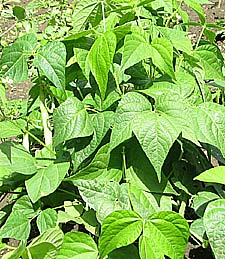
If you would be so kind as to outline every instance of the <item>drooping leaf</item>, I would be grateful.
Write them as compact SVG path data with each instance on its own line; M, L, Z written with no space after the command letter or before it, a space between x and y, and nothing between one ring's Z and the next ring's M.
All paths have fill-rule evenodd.
M127 184L121 184L114 182L103 182L105 181L100 182L96 180L89 181L85 180L78 180L74 182L78 187L80 193L83 199L88 205L90 207L94 209L97 213L97 217L100 222L108 215L115 210L130 209L130 206L128 192L128 188Z
M183 259L185 251L189 236L189 229L188 224L184 218L178 214L173 212L159 212L152 215L146 222L143 230L143 234L140 238L139 243L139 248L141 259L146 259L150 258L155 259L163 259L165 254L172 259Z
M46 76L57 88L64 89L65 87L65 77L66 55L66 49L63 43L59 42L50 42L45 45L41 47L35 57L34 61L33 61L35 66L37 66L41 73L42 74Z
M52 228L56 227L57 223L57 212L55 210L48 208L40 213L37 219L37 225L40 233L42 233L51 228Z
M29 175L34 174L37 170L35 158L32 155L28 153L22 145L15 142L11 142L7 141L8 142L1 143L0 146L0 166L5 168L12 172L15 172L20 173L25 175Z
M181 131L178 126L179 125L174 124L172 119L167 115L162 113L148 112L143 112L136 117L132 124L133 131L137 138L144 151L152 164L156 171L159 181L161 181L161 172L162 166L167 155L174 142L179 135Z
M75 10L72 17L73 29L74 27L75 32L79 32L81 30L88 20L90 16L98 6L99 5L99 1L96 1L94 2L90 0L83 0L79 2L76 5Z
M56 259L97 259L98 255L98 251L97 246L93 239L88 234L80 232L77 232L73 233L67 233L65 234L63 243L58 255L57 255Z
M216 259L220 259L224 257L225 251L224 241L225 239L225 224L224 220L225 216L225 200L223 199L218 199L220 200L213 201L209 203L206 209L203 219L203 223L206 230L207 235L215 257Z
M54 111L53 115L54 133L54 137L53 141L55 146L64 141L67 140L74 138L89 136L93 133L93 126L89 116L83 104L80 100L75 97L70 97L63 103L57 108Z
M14 250L9 252L2 256L2 259L16 259L20 258L20 257L23 253L26 247L26 241L24 241L22 240L19 244L19 246Z
M175 76L173 66L173 47L170 41L164 38L156 38L151 42L152 52L151 57L154 65L159 68L162 72L164 72L170 76L171 78L175 79Z
M89 156L94 152L99 145L109 129L112 123L113 112L107 111L106 112L93 114L94 115L90 115L90 119L92 122L94 133L93 131L93 136L91 140L88 145L84 148L74 152L72 156L72 158L74 161L76 167L77 167ZM77 144L75 148L79 146Z
M102 146L99 150L90 164L76 173L76 174L67 179L74 182L76 185L76 181L83 180L88 180L105 181L103 182L112 181L116 181L118 178L118 182L119 182L122 176L122 171L116 168L110 168L110 155L109 144L105 144L107 145Z
M32 53L35 48L37 43L37 39L35 34L26 34L20 38L15 41L11 46L8 46L3 49L2 55L0 61L0 73L3 77L7 77L7 76L15 82L21 82L25 81L28 77L28 69L27 60L30 55L32 55Z
M0 237L3 238L14 238L18 240L27 240L29 236L30 232L30 223L28 219L22 212L18 211L13 211L8 218L5 223L0 230Z
M105 219L102 224L102 229L101 234L99 240L99 250L101 259L114 250L121 247L126 246L133 243L140 235L142 231L142 225L143 223L139 215L132 211L127 210L117 211L113 212L109 215Z
M108 78L108 74L111 66L113 62L113 58L115 53L117 41L116 35L113 32L109 31L110 32L106 32L97 38L92 46L90 50L87 58L89 63L90 69L98 85L102 99L106 98L105 97L107 86Z
M31 178L25 182L28 194L32 202L37 202L40 198L48 195L55 191L65 176L69 168L70 164L71 163L63 162L65 163L50 164L48 167L44 168L38 169L37 173Z
M147 99L147 98L142 95L138 93L132 92L128 93L122 97L121 101L120 101L115 114L112 132L110 141L110 145L111 149L115 148L117 146L121 143L128 139L132 136L132 122L139 113L145 111L151 111L152 109L151 104Z

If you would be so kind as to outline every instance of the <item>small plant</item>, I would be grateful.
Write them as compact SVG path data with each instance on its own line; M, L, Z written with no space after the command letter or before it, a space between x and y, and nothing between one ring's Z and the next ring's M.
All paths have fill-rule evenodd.
M4 258L40 259L105 258L161 259L165 257L173 259L182 259L190 235L204 246L209 242L216 258L221 259L224 252L224 193L222 188L224 167L214 168L211 162L212 154L223 166L225 151L225 109L220 100L216 103L210 89L212 83L224 81L224 59L213 38L200 3L190 0L164 2L157 0L151 2L140 0L91 1L86 0L77 2L71 21L71 26L66 37L61 40L40 40L35 33L28 33L3 49L0 65L2 78L22 82L32 77L33 85L22 109L15 114L9 111L10 103L5 97L5 87L1 84L1 108L0 137L4 140L0 145L0 157L1 193L13 193L10 204L2 208L0 215L1 224L0 237L20 240L19 246L8 253ZM199 40L193 45L188 36L189 19L187 14L182 8L184 2L199 15L202 30ZM210 172L217 171L217 178L213 180ZM77 228L77 232L68 232L73 227ZM207 39L202 40L203 33Z

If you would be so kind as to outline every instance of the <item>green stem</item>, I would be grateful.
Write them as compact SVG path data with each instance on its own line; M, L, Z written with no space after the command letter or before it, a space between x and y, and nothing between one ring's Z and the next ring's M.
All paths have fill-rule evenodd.
M44 90L41 85L40 89L40 93L39 97L40 101L40 108L42 120L44 131L44 137L46 146L48 146L52 144L52 131L50 129L49 120L49 116L48 111L45 105L45 97Z
M105 14L104 5L104 1L101 2L102 12L103 24L104 28L104 32L106 32L106 23Z
M206 27L204 24L200 33L197 41L195 46L195 50L199 45L200 41L203 35L204 31Z

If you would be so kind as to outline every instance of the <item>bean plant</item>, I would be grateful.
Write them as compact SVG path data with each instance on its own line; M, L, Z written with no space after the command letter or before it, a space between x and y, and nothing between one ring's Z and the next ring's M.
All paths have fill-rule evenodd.
M223 54L215 43L217 25L208 23L201 5L208 2L189 0L135 0L81 0L76 3L66 35L45 40L36 33L26 33L4 48L0 61L1 80L0 87L1 108L0 135L0 193L11 195L10 202L1 209L0 215L2 247L11 249L3 258L12 259L104 259L128 258L135 259L183 259L188 240L193 240L204 247L210 246L216 259L224 259L225 249L225 196L223 188L225 181L225 109L223 99L214 95L213 89L220 90L225 86ZM15 84L29 79L33 82L27 100L23 101L20 108L13 109L12 101L7 101L5 85L12 80ZM199 38L193 43L189 37L189 26L198 26L201 31ZM199 22L190 21L186 11L187 6L199 16ZM7 238L19 240L18 248L8 247Z

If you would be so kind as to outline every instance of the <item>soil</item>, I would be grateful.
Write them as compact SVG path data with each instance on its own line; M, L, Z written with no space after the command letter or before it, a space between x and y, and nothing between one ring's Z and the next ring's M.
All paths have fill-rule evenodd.
M206 14L207 20L210 23L216 23L222 20L225 21L225 0L219 0L222 2L219 4L218 0L210 0L211 4L203 6L204 10ZM215 259L211 252L210 248L204 249L200 246L196 244L193 240L190 239L189 243L188 243L184 259ZM32 84L28 79L28 81L21 83L10 85L7 94L8 99L12 100L15 99L23 99L27 98L28 92L32 85ZM10 35L11 39L14 39L14 35L10 33L10 28L15 24L15 20L9 20L5 21L0 16L0 23L1 31L4 32L8 31L4 36ZM192 26L190 28L190 36L195 42L200 34L201 28ZM221 51L225 53L225 36L217 37L217 43ZM199 21L198 17L195 12L186 8L190 18L190 21ZM8 204L8 196L2 198L4 199L0 199L0 205L2 208L3 204ZM19 243L12 239L8 240L8 244L12 246L17 246ZM21 6L26 6L32 0L22 0L20 3ZM46 23L41 25L40 24L39 32L43 31L46 27ZM5 253L9 250L2 250L0 253L0 259ZM41 13L48 11L46 10L42 10ZM18 4L11 2L11 4L19 5Z

